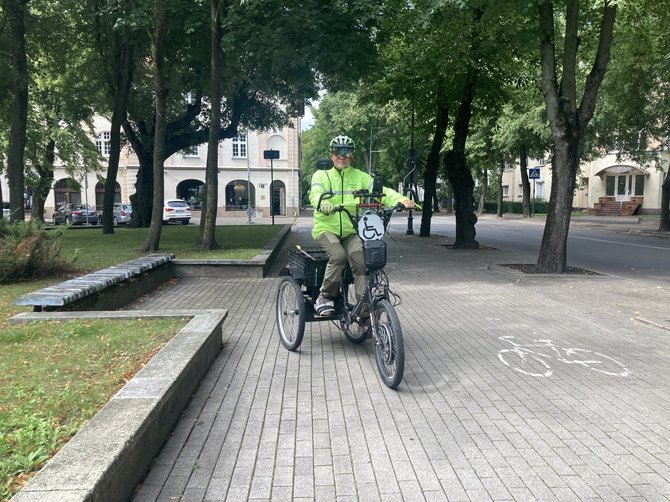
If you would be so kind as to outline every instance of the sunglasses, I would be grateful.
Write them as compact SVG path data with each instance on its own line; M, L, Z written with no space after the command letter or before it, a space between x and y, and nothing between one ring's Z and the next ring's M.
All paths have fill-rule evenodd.
M350 148L344 147L339 147L331 150L331 154L336 156L339 157L351 157L352 155L352 151Z

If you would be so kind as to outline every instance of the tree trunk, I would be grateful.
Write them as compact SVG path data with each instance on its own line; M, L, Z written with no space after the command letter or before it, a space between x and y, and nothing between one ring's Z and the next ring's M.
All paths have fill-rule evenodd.
M472 106L477 86L479 69L475 66L468 68L463 87L462 97L454 124L454 136L451 149L445 155L445 170L450 183L454 191L456 222L456 240L454 244L454 249L478 249L479 243L475 240L477 216L474 211L474 180L471 172L467 165L465 149L467 139L469 132L469 125L472 114ZM470 55L477 60L477 53L480 45L479 34L479 23L484 13L480 8L475 8L473 15L474 28L471 37Z
M567 242L573 198L580 158L583 133L594 114L598 90L603 80L609 59L616 9L608 0L604 1L599 43L594 64L585 82L583 94L578 107L577 102L577 53L579 42L579 0L568 0L565 15L565 38L562 45L564 50L560 85L557 76L553 2L547 0L538 6L540 24L541 50L542 88L553 139L552 180L551 197L543 237L536 267L538 273L565 273L567 266Z
M53 138L48 141L43 162L38 159L34 159L33 164L39 177L36 184L33 188L33 200L31 220L44 223L44 209L45 201L48 196L53 184L54 176L55 148L56 150L55 141Z
M503 214L503 186L502 184L503 180L503 176L505 165L504 159L501 159L499 163L499 168L497 178L498 193L497 216L498 218L502 218Z
M10 221L21 221L25 220L24 197L25 184L24 163L24 152L27 138L28 92L29 81L25 37L25 17L27 0L2 0L2 4L9 22L10 31L12 70L12 79L14 98L11 111L11 126L7 158L7 174L9 190L10 216Z
M666 174L664 182L662 185L661 202L660 222L659 231L670 232L670 165Z
M530 218L530 184L528 176L527 153L527 149L525 145L521 145L519 149L520 163L520 168L522 183L522 200L523 218Z
M132 78L133 56L133 49L122 39L123 35L118 30L114 30L113 34L112 49L113 60L110 86L113 100L113 109L110 132L110 152L104 190L102 224L103 234L113 234L113 211L117 177L121 150L121 130L126 114L128 100Z
M222 34L220 9L225 6L218 0L211 0L211 45L210 49L211 67L211 98L212 106L209 130L207 163L206 168L206 184L208 188L206 193L205 210L201 216L204 220L204 224L201 224L201 231L199 247L204 250L211 250L220 248L215 236L218 199L218 133L221 121L221 102L222 98L221 91L221 46Z
M449 214L453 214L454 210L454 204L453 206L454 197L454 193L453 189L451 185L448 181L446 181L447 191L446 212Z
M475 225L477 221L477 217L474 211L474 180L470 171L467 167L464 152L457 153L451 150L445 154L445 165L447 169L449 180L454 190L456 225L456 239L454 245L454 249L479 249L479 243L475 239L476 232Z
M482 186L478 208L478 215L482 215L484 212L484 207L487 195L488 189L488 169L484 167L483 175L483 179Z
M155 100L155 127L153 161L154 190L153 195L152 216L148 234L143 247L143 251L158 251L162 226L162 216L164 201L164 174L163 170L165 142L167 123L166 114L167 110L166 106L168 91L165 73L165 48L164 41L167 25L166 0L155 0L154 6L157 22L152 54L154 62L154 86L156 95Z
M449 117L449 111L447 106L443 104L442 93L438 99L435 132L431 148L426 161L426 168L424 172L424 192L423 209L419 237L430 237L431 220L433 212L433 200L436 196L436 182L439 169L440 153L444 140L448 125Z
M552 184L549 207L540 251L536 268L540 273L564 273L567 267L567 241L571 216L572 204L576 182L576 174L578 170L580 161L579 150L579 144L576 138L560 149L555 147L552 165Z

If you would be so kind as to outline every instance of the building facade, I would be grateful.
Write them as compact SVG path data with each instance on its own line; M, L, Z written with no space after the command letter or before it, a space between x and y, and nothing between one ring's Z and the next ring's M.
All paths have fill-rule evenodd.
M241 133L234 138L221 141L218 147L218 215L247 216L250 210L253 216L290 215L298 213L301 199L299 177L300 153L299 130L299 119L295 119L290 127L274 131ZM110 121L98 115L93 122L97 135L95 141L102 158L99 171L69 175L61 165L56 165L54 171L54 186L45 203L45 220L50 221L54 210L64 203L86 203L102 210L107 161L110 151ZM202 144L177 153L165 160L164 167L164 198L184 198L196 211L203 205L205 190L205 171L207 155L207 144ZM123 148L117 177L116 202L128 202L131 195L136 192L135 185L140 163L131 148ZM263 152L267 150L279 151L277 159L265 160ZM8 193L6 179L2 177L3 193ZM28 188L26 204L30 208L30 192Z
M663 151L661 159L662 169L647 167L628 161L622 162L617 160L616 154L612 153L590 162L582 163L573 201L573 208L581 210L593 210L605 201L622 202L633 200L640 202L635 214L660 214L662 184L667 173L670 156L667 151ZM534 169L540 178L530 180L531 196L548 201L551 193L551 163L544 159L528 159L528 169ZM503 201L522 201L522 180L519 164L506 168L503 174Z

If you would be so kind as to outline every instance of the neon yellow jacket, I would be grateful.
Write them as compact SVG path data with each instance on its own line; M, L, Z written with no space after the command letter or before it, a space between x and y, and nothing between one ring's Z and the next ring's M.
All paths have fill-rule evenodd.
M355 206L361 200L352 195L352 191L364 189L372 191L373 179L369 174L352 167L347 167L340 171L334 167L327 170L317 170L312 177L309 199L314 209L314 225L311 236L315 239L324 232L332 232L341 239L357 232L345 212L334 212L329 215L325 215L316 210L321 195L325 192L331 191L335 194L332 198L322 200L329 202L334 206L342 205L353 214L355 214ZM383 191L384 195L382 202L387 206L392 206L409 199L399 193L389 188L384 187Z

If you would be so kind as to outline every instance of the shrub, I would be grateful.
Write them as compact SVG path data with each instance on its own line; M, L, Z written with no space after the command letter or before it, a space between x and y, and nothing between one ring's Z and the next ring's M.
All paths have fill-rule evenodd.
M23 279L30 279L66 271L72 268L73 260L61 256L60 243L62 231L58 230L47 230L38 222L10 222L0 218L0 282L8 282Z
M503 201L503 213L523 214L523 206L521 201ZM536 199L530 204L532 209L534 203L534 213L547 213L548 202L542 199ZM486 201L484 205L484 213L497 213L497 201Z

